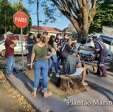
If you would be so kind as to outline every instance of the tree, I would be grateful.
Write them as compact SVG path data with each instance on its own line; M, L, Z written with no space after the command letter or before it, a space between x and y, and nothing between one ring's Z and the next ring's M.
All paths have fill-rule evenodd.
M17 3L13 4L13 5L8 2L8 0L0 0L0 34L4 34L5 32L10 31L14 33L20 33L20 29L19 29L14 25L13 20L13 14L17 11L21 9L23 10L29 15L27 10L26 10L22 4L23 3ZM31 25L31 21L28 27L24 29L24 33L27 33L25 32L29 31Z
M11 16L8 15L12 14L13 10L11 6L9 5L8 1L4 0L0 0L0 32L1 34L5 32L7 31L5 30L9 30L11 26ZM7 26L7 24L8 24L8 25Z
M95 17L94 16L94 21L92 23L89 31L90 33L97 32L102 32L102 26L113 26L113 2L107 1L105 3L101 4L99 8L97 9L97 13Z
M51 17L51 13L53 16L55 12L55 6L60 10L62 14L68 18L73 25L76 30L80 35L78 36L85 38L87 37L90 25L93 20L94 17L96 13L96 10L97 0L40 0L38 1L43 2L43 6L45 7L46 11L45 11L47 16L54 20L55 19L52 15ZM32 1L32 2L36 0L30 0L28 1ZM99 3L102 0L98 0Z
M86 0L52 0L58 8L62 13L63 14L68 18L73 25L76 30L81 36L81 37L85 38L87 37L89 28L94 16L95 16L96 12L96 0L90 0L92 1L88 0L90 1Z

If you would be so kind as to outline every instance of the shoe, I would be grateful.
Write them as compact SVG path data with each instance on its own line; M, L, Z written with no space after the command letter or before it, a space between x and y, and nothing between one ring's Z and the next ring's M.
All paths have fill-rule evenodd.
M84 86L88 86L88 83L86 82L82 82L83 87Z

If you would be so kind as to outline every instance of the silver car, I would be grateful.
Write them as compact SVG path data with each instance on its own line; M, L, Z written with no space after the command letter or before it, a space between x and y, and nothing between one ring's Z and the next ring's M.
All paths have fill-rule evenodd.
M94 45L93 40L89 41L91 42L86 42L86 44L82 45L80 50L79 51L80 55L81 53L81 57L87 61L91 61L95 59L96 55L94 51L89 49L91 48L95 48ZM108 63L109 62L112 60L113 56L113 38L108 36L103 35L99 35L98 38L100 38L102 42L103 42L107 49L108 54L107 59Z

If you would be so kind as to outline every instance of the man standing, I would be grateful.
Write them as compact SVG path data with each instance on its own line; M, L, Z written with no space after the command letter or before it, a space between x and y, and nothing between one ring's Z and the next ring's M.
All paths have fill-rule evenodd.
M6 53L5 51L6 61L6 72L8 76L13 77L13 71L15 62L14 57L14 48L16 45L17 41L13 36L12 34L9 34L6 39L5 41L5 45Z
M96 53L100 54L99 55L98 62L97 75L102 76L104 76L105 78L106 74L106 70L105 61L108 53L106 47L103 43L103 42L99 40L96 36L93 36L93 40L95 45L95 49Z
M27 40L27 50L28 48L27 61L29 65L31 61L31 59L32 49L34 44L35 44L34 36L30 33Z

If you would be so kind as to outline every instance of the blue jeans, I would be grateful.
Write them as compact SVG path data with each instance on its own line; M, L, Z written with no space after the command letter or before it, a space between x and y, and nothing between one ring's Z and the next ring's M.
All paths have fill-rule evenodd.
M55 72L58 74L60 73L60 66L58 62L58 59L56 55L54 55L50 58L49 63L49 69L51 72L53 66L55 68Z
M13 74L13 70L15 65L15 61L14 56L8 56L6 59L6 72L8 75L12 75Z
M34 91L37 91L37 89L39 86L39 82L42 77L42 83L44 91L45 93L47 91L48 87L48 61L46 60L37 60L34 64Z

